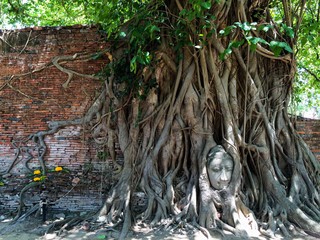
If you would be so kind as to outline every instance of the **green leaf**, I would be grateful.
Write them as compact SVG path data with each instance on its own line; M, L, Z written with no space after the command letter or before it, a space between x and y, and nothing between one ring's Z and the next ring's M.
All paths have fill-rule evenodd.
M287 36L291 37L289 38L294 38L294 32L292 28L292 27L287 26L286 24L282 23L281 26L285 32Z
M185 16L187 14L187 10L186 9L182 9L179 14L179 16Z
M243 45L244 41L245 42L243 38L242 40L238 41L234 41L230 42L228 46L224 51L222 54L220 54L219 58L222 60L224 60L226 56L232 53L232 48L238 48Z
M137 57L135 56L131 59L130 64L130 71L136 73L137 67Z
M106 235L100 235L96 238L99 239L106 239Z
M119 33L119 37L124 38L126 37L126 33L122 31Z
M280 54L282 50L282 48L277 45L271 45L270 43L270 47L275 56L280 56Z
M263 39L262 38L249 36L250 37L246 37L247 40L250 46L251 51L255 51L257 47L257 44L260 43L268 45L270 44L265 40Z
M258 27L258 31L262 31L261 30L265 32L270 31L268 30L273 29L273 26L269 24L264 25L266 24L262 25Z
M252 25L251 27L246 21L243 25L243 30L246 31L246 32L251 30L252 29Z
M186 16L188 21L190 22L194 20L196 18L196 14L193 10L192 12L188 12L187 16Z
M225 49L223 53L220 54L219 58L222 60L224 60L226 56L232 53L232 52L231 48L226 48L228 49Z
M240 22L235 22L234 25L241 29L245 32L248 32L253 29L254 30L256 29L255 24L256 26L256 23L252 23L250 24L247 22L242 23Z
M271 41L270 44L271 49L273 49L280 48L286 50L288 52L293 53L293 50L292 49L287 43L278 41Z
M228 48L238 48L243 45L244 41L245 42L243 38L242 40L238 41L233 41L229 44Z
M286 50L288 52L293 53L293 50L292 49L287 43L283 42L275 41L271 41L270 43L270 47L273 52L276 55L274 56L279 56L282 50Z
M158 26L154 25L153 24L150 28L150 32L154 32L155 31L160 32L160 28Z
M201 6L205 9L209 10L211 7L211 2L209 1L207 2L201 2Z
M294 32L292 28L286 28L285 31L286 29L286 33L290 38L294 38Z
M227 26L226 28L219 31L219 34L223 36L226 36L230 34L232 30L236 28L236 26L232 25L231 26Z
M284 43L282 44L284 49L288 52L293 53L293 51L291 47L286 43L282 42Z
M257 37L248 36L247 38L246 36L246 40L250 43L249 44L257 45L255 44L262 43L268 45L270 44L265 40L261 38Z
M243 28L243 24L240 22L236 22L233 24L237 27L241 28L242 29Z

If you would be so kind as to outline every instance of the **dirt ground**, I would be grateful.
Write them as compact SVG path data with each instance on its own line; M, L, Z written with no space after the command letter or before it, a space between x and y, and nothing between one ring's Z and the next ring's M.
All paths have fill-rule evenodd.
M44 233L51 222L42 223L39 219L32 218L25 221L12 224L9 219L2 219L0 222L0 240L77 240L81 239L88 240L115 239L119 237L118 232L109 230L108 232L105 228L90 230L91 227L89 223L80 224L79 226L67 231L56 231L52 233ZM265 240L270 239L262 236L238 237L231 234L215 232L211 232L208 238L199 230L191 227L187 228L186 227L182 228L176 226L170 229L158 228L150 228L146 225L142 225L138 226L134 226L128 235L127 240L136 240L140 239L147 240L158 240L162 239L167 240L185 240L220 239L233 240L248 239ZM289 238L284 238L283 236L277 235L272 239L279 239L284 240L288 239L301 240L313 240L318 239L313 237L299 234L299 236L293 236Z

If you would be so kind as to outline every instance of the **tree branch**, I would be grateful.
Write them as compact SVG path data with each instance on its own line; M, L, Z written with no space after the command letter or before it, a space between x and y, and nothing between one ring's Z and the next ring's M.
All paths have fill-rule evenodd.
M300 27L303 17L306 1L307 0L302 0L301 2L300 9L299 18L298 16L297 22L295 27L295 31L294 36L293 43L296 44L298 36L298 34L297 34L300 28Z
M292 27L291 9L290 4L288 0L282 0L284 11L286 24L290 27Z
M312 76L318 81L320 81L320 78L313 72L309 69L303 66L302 67L303 69Z

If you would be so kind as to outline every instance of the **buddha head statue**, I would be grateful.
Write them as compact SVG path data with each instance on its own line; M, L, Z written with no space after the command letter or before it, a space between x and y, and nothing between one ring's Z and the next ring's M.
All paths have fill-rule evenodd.
M233 169L234 163L232 158L225 150L221 145L217 145L211 149L210 150L207 156L207 171L209 179L210 182L212 187L217 190L221 190L227 188L231 180Z

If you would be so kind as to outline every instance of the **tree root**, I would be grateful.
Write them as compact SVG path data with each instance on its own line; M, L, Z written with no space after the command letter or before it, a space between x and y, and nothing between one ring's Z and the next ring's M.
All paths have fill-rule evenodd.
M88 216L81 216L83 217L68 218L58 221L56 221L52 223L47 227L46 226L45 234L47 234L51 232L59 230L58 231L58 236L60 236L64 230L67 230L72 228L77 225L81 222L86 221L84 220L88 219Z
M32 188L40 185L42 183L40 182L31 182L22 189L19 195L19 204L18 211L16 215L12 221L14 223L19 220L24 219L39 209L39 204L37 204L34 206L23 215L22 216L22 211L25 205L24 202L24 196L25 192Z

